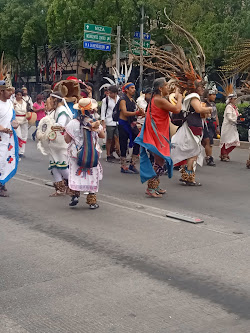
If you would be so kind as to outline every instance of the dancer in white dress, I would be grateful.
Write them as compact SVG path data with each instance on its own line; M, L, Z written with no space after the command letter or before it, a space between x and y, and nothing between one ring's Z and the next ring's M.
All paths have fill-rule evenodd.
M14 120L15 114L13 109L13 105L9 98L10 98L12 91L11 83L9 83L5 80L1 80L0 83L0 197L8 197L7 188L6 190L5 184L16 174L18 163L18 142L16 134L14 128L18 128L18 123ZM0 68L0 78L5 78L2 72L2 68Z
M65 140L69 144L68 148L69 164L69 189L70 189L72 198L70 206L74 206L78 204L79 200L80 192L87 192L87 203L91 209L95 209L99 207L97 203L96 194L99 189L99 182L103 176L103 169L98 159L96 167L86 168L83 166L79 166L78 161L79 153L83 146L86 150L90 147L85 146L93 144L100 158L101 150L98 141L99 138L104 138L105 136L103 129L99 121L95 121L91 116L91 112L92 106L91 99L87 98L79 99L79 104L74 105L74 109L78 109L78 117L70 121L66 127ZM85 140L89 140L89 142L85 142Z
M221 132L220 146L221 148L221 161L228 162L230 161L229 153L231 153L231 152L235 147L240 146L239 134L237 128L237 122L239 114L238 108L237 107L235 103L236 103L237 96L235 92L233 92L227 96L226 107L224 113L224 117Z
M68 146L64 139L64 131L66 126L70 121L73 117L71 112L66 103L61 93L57 92L50 95L50 104L53 111L48 115L41 120L39 124L37 132L38 144L38 149L45 155L49 155L49 171L50 169L54 179L54 186L57 191L50 196L64 195L66 193L68 182L68 159L67 150Z
M26 144L28 136L28 130L27 109L27 104L25 100L23 100L23 97L22 90L18 89L15 92L15 97L13 101L13 104L16 116L16 119L19 125L19 126L16 131L17 137L18 137L19 149L19 156L22 157L24 156Z

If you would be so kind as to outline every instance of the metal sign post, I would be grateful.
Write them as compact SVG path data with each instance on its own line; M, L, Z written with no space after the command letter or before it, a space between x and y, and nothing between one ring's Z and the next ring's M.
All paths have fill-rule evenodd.
M143 88L143 45L144 27L144 7L142 4L141 11L141 17L140 34L140 73L139 88L139 92L141 92Z

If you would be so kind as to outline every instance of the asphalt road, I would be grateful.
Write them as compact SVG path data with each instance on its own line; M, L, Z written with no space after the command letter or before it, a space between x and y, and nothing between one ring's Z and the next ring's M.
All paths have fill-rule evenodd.
M249 190L250 170L245 169L245 162L248 156L248 150L235 150L232 154L232 163L217 162L217 166L199 168L198 177L204 186L197 188L182 187L178 181L179 175L177 171L170 181L165 175L161 180L169 192L160 200L146 198L144 194L145 186L140 183L139 176L120 174L118 165L109 164L103 160L104 174L99 196L100 209L91 212L86 205L84 195L78 207L68 208L69 197L49 198L52 189L44 184L52 178L47 170L48 160L37 151L34 142L28 141L27 156L21 160L17 176L8 184L11 198L1 198L0 213L1 232L0 237L0 333L94 333L105 332L163 333L246 333L250 331L249 241L250 229L249 217L250 209ZM165 218L168 211L183 213L203 218L206 223L195 225ZM214 156L220 155L217 147Z

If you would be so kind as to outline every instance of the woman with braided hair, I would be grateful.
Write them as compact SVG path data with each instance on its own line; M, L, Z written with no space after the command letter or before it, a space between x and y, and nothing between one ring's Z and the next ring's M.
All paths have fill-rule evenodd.
M177 89L176 96L177 104L175 105L171 104L165 97L169 94L168 84L164 78L159 78L154 81L152 98L148 106L145 122L140 134L135 141L137 143L141 146L140 163L140 174L142 183L148 180L148 185L146 193L149 197L159 198L167 192L160 188L160 177L164 172L164 165L166 162L169 178L171 178L173 173L173 163L170 154L170 121L169 112L176 113L181 112L182 96ZM152 166L147 154L146 150L150 151L154 156L154 165Z

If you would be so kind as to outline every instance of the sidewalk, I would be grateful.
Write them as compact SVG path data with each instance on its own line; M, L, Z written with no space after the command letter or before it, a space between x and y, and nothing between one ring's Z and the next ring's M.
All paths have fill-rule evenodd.
M240 141L240 146L235 148L244 149L250 149L250 143L246 141ZM220 140L218 139L214 139L214 146L219 146L220 144Z

